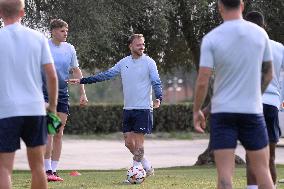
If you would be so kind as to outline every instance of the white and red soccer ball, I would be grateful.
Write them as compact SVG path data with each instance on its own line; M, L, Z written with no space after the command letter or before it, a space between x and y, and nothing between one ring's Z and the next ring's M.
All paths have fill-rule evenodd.
M132 184L140 184L145 180L146 176L146 172L143 168L142 166L134 166L130 168L129 168L127 172L127 180Z

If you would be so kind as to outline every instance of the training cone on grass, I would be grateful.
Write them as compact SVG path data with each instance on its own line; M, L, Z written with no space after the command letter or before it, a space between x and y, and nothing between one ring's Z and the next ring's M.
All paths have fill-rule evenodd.
M72 176L80 176L82 174L77 171L72 171L72 173L71 171L69 175Z

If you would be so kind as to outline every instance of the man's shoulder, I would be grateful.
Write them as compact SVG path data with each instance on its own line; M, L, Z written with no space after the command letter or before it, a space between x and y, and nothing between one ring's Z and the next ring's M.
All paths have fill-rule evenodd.
M284 50L284 47L282 43L275 41L271 39L270 40L270 44L272 47L276 47L275 48Z
M28 27L24 26L20 24L14 26L15 28L11 30L16 30L22 33L24 37L25 36L28 40L28 36L30 36L40 39L42 39L46 37L40 32L34 29L32 29ZM0 30L0 35L6 35L5 33L11 29L4 27L1 29Z
M155 60L148 55L146 54L144 54L142 58L149 64L156 64Z
M261 35L267 38L268 38L268 35L266 31L261 27L254 23L247 21L245 21L244 24L246 26L244 26L247 31L250 31L249 33L251 34L249 35L254 35L261 36Z
M62 42L62 46L65 48L70 50L71 51L75 51L75 48L71 43L67 42Z
M131 61L132 58L131 55L129 55L124 57L117 62L120 64L126 63L130 61Z
M223 24L220 25L214 28L205 35L204 36L202 39L202 41L213 40L214 42L214 37L215 39L217 35L218 37L218 35L223 29Z
M25 35L29 35L39 38L37 39L41 39L41 40L46 38L43 33L40 32L34 29L32 29L28 27L22 25L20 26L23 32L24 30L25 34Z

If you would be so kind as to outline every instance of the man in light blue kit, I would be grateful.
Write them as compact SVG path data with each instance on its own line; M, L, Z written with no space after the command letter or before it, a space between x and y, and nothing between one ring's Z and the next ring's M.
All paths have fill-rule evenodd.
M234 154L238 139L246 150L248 158L251 163L251 169L255 175L259 188L264 189L273 189L274 185L269 170L269 161L268 136L263 114L262 99L262 94L268 85L272 78L272 55L267 34L263 29L252 23L243 20L242 15L244 4L242 0L218 0L218 9L224 21L221 25L214 29L205 36L202 41L199 72L196 84L193 112L194 126L198 132L203 132L206 125L205 118L201 108L207 93L209 80L214 68L215 77L211 104L210 133L210 147L214 153L218 176L217 189L233 189L232 180L234 169L235 156Z
M273 58L273 66L274 70L273 79L265 91L262 97L263 105L263 110L266 124L269 138L269 151L270 156L269 161L270 171L274 184L276 184L277 174L275 164L275 153L276 145L279 140L281 133L279 125L278 113L280 106L281 102L280 97L280 84L279 80L280 76L281 68L283 69L284 63L284 48L282 44L272 40L270 40L270 44L272 52ZM256 11L248 12L245 18L246 20L256 24L261 27L265 29L265 24L264 17L261 13ZM250 169L250 164L248 160L247 167L247 179L248 185L247 189L257 189L256 180L252 173Z
M48 181L63 181L63 179L59 176L57 172L57 168L59 161L61 153L62 145L62 138L64 129L69 113L69 102L68 85L66 81L69 77L69 72L71 71L74 78L82 78L82 74L78 63L75 48L70 44L66 42L68 31L68 24L64 21L60 19L53 19L50 24L51 38L49 41L49 45L54 61L57 73L59 86L58 102L57 109L57 115L61 118L62 125L59 132L53 136L49 135L46 149L45 158L45 167ZM85 106L88 101L84 89L84 85L80 85L80 105ZM44 84L43 89L44 96L46 102L49 102L46 86ZM45 78L42 79L45 81Z
M90 77L79 80L77 79L71 79L68 81L72 84L89 84L111 79L120 74L122 80L124 99L123 124L123 130L126 148L127 147L133 155L133 166L142 166L146 170L147 176L154 175L154 169L144 155L144 135L151 133L153 125L153 115L152 108L158 108L162 99L162 87L155 61L144 53L145 46L143 34L133 34L129 40L129 47L132 54L122 59L113 67L106 71ZM152 105L152 86L155 94L155 99Z
M0 165L0 189L12 189L12 173L15 154L16 150L20 149L20 139L22 139L27 147L27 155L32 177L31 180L31 189L47 189L47 182L44 170L44 162L43 157L47 140L47 134L46 111L44 99L42 92L42 69L46 76L48 89L48 93L50 97L50 102L47 108L48 112L56 113L57 95L57 78L52 58L46 37L41 33L21 25L21 18L25 15L24 6L24 0L0 0L0 18L2 18L4 23L4 27L0 29L0 69L2 73L0 75Z

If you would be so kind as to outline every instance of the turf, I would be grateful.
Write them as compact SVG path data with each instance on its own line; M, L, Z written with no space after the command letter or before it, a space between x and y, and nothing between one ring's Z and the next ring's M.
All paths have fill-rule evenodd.
M80 170L81 176L73 177L69 176L69 171L63 171L59 172L60 176L64 178L64 182L51 182L48 184L50 189L120 189L131 188L152 189L211 189L215 188L216 182L216 169L211 166L205 167L180 167L164 169L155 169L155 176L147 178L142 184L138 185L126 185L121 183L125 178L126 170L105 171L92 171ZM14 171L13 176L13 189L26 189L30 188L30 173L27 171ZM239 167L235 169L234 182L233 180L234 189L241 189L245 188L246 177L245 176L245 167ZM278 176L284 178L284 166L277 166ZM278 189L284 189L284 184L278 184Z

